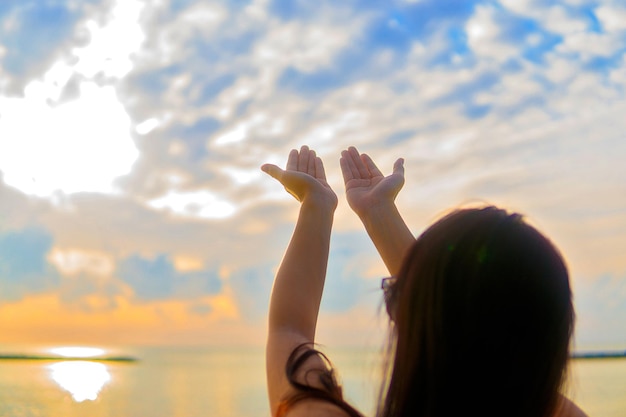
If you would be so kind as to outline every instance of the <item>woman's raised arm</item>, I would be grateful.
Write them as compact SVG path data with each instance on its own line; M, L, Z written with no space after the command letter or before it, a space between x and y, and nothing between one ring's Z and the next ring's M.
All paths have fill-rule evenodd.
M270 164L263 165L262 170L277 180L301 203L299 216L291 239L274 281L270 303L268 334L266 353L266 366L269 398L272 415L275 415L279 402L293 391L285 372L285 366L292 351L301 344L314 342L317 319L325 279L329 250L329 244L334 213L337 205L337 197L326 181L325 173L322 161L315 153L304 145L299 151L291 150L285 170Z
M399 213L395 204L395 199L404 184L404 172L403 159L399 159L395 162L392 174L385 177L367 154L359 154L356 148L351 147L343 152L340 161L346 190L346 194L349 205L360 218L367 232L378 251L391 275L396 275L401 267L404 255L413 243L415 239Z

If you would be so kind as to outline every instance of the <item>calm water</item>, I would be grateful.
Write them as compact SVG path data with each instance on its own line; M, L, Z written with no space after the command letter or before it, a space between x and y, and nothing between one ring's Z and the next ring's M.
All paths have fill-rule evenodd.
M269 416L266 400L263 351L259 349L151 348L147 349L129 349L122 352L141 358L137 363L112 363L81 361L0 361L0 416L23 417L42 416L89 417L204 417L208 416L233 417ZM571 390L573 398L592 416L623 417L626 413L626 359L606 359L602 360L578 360L573 363ZM376 352L342 349L328 352L340 372L346 396L363 411L371 415L376 397L379 368Z

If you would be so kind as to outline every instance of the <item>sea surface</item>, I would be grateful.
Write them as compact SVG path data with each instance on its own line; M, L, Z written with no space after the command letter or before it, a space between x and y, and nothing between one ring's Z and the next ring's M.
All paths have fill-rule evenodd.
M153 347L117 349L108 356L132 356L138 358L137 362L93 361L88 359L74 360L0 360L0 416L15 417L103 417L107 416L124 417L250 417L269 416L266 392L263 349L253 348L192 348ZM570 396L591 416L614 417L626 417L626 358L611 359L577 359L572 362L569 389ZM342 348L327 351L339 373L346 397L367 415L372 415L377 396L380 367L378 351ZM0 346L0 354L24 354L10 347Z

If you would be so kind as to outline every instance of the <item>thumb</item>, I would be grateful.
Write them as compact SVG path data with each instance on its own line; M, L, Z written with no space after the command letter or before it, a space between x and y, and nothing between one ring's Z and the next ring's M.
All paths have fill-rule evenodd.
M403 158L399 158L394 164L393 169L393 174L398 174L402 176L404 176L404 160Z
M261 170L279 181L281 180L283 172L284 172L282 169L275 165L271 164L265 164L261 166Z

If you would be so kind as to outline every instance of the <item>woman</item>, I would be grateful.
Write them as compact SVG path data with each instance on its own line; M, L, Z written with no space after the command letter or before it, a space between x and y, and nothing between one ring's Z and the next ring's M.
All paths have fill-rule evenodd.
M492 207L456 211L431 226L416 241L396 209L394 200L404 183L403 159L395 162L392 175L385 177L368 156L351 147L343 153L340 161L349 204L362 221L392 277L384 281L385 296L391 324L386 377L379 400L378 415L387 417L414 416L584 416L582 411L559 393L564 380L574 316L567 272L560 255L549 241L517 215ZM327 184L322 160L305 146L290 153L285 171L267 163L261 169L278 180L302 205L293 236L276 276L270 306L266 362L270 408L273 416L361 416L359 412L344 401L328 361L314 347L316 323L325 277L332 223L338 197Z

